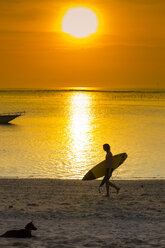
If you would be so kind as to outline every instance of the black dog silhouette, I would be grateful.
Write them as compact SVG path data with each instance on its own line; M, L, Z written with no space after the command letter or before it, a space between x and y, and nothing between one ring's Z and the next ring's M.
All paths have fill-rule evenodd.
M24 229L16 230L10 230L1 235L0 237L6 237L21 238L28 238L32 237L31 232L33 230L37 230L37 229L32 222L31 222L27 224Z

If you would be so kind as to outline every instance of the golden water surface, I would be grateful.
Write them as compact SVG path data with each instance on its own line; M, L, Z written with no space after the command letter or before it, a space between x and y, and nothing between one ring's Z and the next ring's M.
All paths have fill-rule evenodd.
M120 179L153 178L165 178L165 172L164 168L165 158L164 148L165 144L165 94L163 91L155 92L109 92L77 91L0 91L0 112L5 112L26 111L25 115L16 119L9 125L0 125L0 156L1 160L0 169L0 173L1 177L33 177L52 178L81 179L88 170L106 157L102 147L103 143L109 143L113 154L127 152L128 157L124 164L117 170L113 173L113 178Z

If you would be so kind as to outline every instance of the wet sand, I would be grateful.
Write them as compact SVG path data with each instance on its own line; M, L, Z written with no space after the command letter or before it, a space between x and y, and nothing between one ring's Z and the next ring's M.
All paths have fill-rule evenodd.
M0 234L10 229L22 229L29 221L33 221L38 230L33 232L35 237L28 239L0 238L0 247L27 247L36 248L45 247L52 248L56 247L60 248L65 247L101 247L108 248L112 247L116 248L121 247L165 247L165 185L165 180L116 181L113 181L122 188L117 196L115 189L111 189L111 198L104 197L105 193L105 187L100 195L98 192L99 181L64 180L46 179L0 179Z

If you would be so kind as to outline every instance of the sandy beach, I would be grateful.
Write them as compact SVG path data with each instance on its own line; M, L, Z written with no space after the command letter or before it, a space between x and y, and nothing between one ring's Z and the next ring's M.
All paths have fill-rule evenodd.
M32 220L38 230L33 232L34 237L30 239L0 238L0 247L31 247L35 248L46 247L50 248L57 247L61 248L64 247L113 247L165 247L165 200L164 196L165 180L115 181L121 188L118 196L113 188L111 191L111 198L104 197L105 191L104 187L101 194L98 193L99 181L64 180L46 179L0 179L0 234L11 229L22 229L28 222Z

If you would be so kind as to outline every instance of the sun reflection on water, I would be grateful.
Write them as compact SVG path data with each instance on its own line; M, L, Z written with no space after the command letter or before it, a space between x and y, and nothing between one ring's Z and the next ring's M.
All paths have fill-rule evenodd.
M85 162L87 158L87 152L89 148L90 142L91 119L90 108L91 102L90 95L88 95L84 93L75 93L75 94L71 96L70 115L70 123L69 127L71 140L71 151L73 159L77 166L76 165L77 169L81 169L77 167L79 166ZM73 170L76 170L75 166Z

